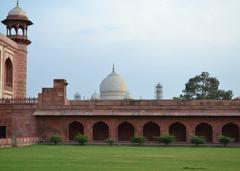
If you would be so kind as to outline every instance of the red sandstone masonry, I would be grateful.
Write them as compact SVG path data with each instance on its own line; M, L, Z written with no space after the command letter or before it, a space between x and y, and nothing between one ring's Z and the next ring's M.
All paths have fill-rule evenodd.
M7 126L7 137L10 138L14 135L17 137L39 137L45 139L49 138L52 134L58 134L62 136L66 142L69 140L69 125L76 120L84 126L84 133L90 138L90 142L93 142L93 132L94 124L98 122L103 122L109 127L109 137L114 138L117 142L118 138L118 125L124 122L127 122L133 125L135 135L143 135L143 129L144 125L150 122L153 122L160 126L160 135L168 134L170 125L177 122L183 124L186 128L187 142L190 142L191 136L195 134L195 129L198 124L203 123L208 123L212 128L213 134L212 132L213 143L217 143L217 139L221 135L223 126L229 123L233 123L239 126L240 124L240 101L202 100L177 101L173 100L139 100L105 101L68 101L66 98L66 86L67 82L64 80L55 80L53 88L43 88L43 92L39 96L38 102L36 101L20 101L16 100L8 104L3 101L0 101L0 126Z
M18 45L18 51L16 51L15 58L15 66L14 79L15 77L14 84L14 90L15 98L17 98L22 97L22 98L26 97L26 89L27 71L27 46L23 45Z

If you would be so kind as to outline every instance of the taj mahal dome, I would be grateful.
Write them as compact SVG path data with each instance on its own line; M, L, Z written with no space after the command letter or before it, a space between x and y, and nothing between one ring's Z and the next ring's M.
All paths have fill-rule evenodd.
M100 95L96 92L91 96L91 100L120 100L129 99L133 99L133 98L128 90L128 86L126 81L115 71L115 67L113 65L113 68L112 73L111 73L101 82L100 87Z

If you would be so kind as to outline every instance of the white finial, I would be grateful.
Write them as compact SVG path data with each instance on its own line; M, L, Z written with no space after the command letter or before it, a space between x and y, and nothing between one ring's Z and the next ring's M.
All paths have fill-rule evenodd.
M115 72L115 65L113 63L113 72Z
M17 7L19 7L19 0L17 0Z

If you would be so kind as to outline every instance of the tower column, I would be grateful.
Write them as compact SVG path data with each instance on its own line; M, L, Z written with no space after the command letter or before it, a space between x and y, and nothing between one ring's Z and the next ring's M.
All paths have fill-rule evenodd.
M29 20L26 12L20 8L19 3L18 1L16 7L11 10L8 14L7 18L1 22L6 26L6 32L8 37L17 43L16 51L14 53L12 63L13 61L13 76L12 74L13 82L13 86L12 90L7 89L5 82L5 79L0 80L1 81L2 81L5 86L3 89L8 91L8 94L11 93L13 97L26 97L26 87L27 77L26 79L27 73L27 46L31 44L31 42L28 38L27 36L27 32L28 26L32 25L33 23ZM13 34L11 29L15 29L15 33ZM23 34L20 34L22 29Z

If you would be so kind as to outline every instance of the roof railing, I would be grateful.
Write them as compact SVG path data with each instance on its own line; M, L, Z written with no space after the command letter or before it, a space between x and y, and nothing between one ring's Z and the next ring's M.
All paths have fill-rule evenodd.
M34 98L28 97L26 98L0 98L0 104L37 104L38 102L38 98Z

